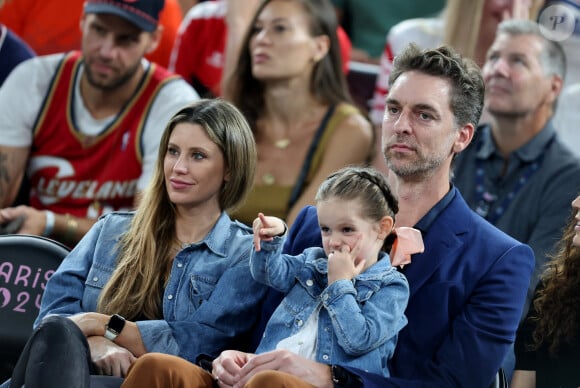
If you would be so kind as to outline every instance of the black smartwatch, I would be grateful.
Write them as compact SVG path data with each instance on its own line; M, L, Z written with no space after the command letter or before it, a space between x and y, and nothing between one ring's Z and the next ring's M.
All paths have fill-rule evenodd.
M105 326L105 332L104 337L112 341L116 339L123 329L125 325L126 321L123 317L117 314L113 314L108 322Z
M342 388L346 387L351 388L362 388L363 384L362 379L357 375L353 373L338 365L331 365L331 375L334 387L338 388Z

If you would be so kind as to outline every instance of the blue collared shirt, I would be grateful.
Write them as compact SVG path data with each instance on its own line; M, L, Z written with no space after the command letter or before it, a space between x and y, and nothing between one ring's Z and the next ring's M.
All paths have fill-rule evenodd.
M250 228L233 221L224 211L208 235L204 239L181 250L174 259L162 300L163 320L143 320L136 322L147 352L159 352L176 355L193 362L202 354L217 356L224 349L238 347L242 336L250 330L257 321L259 308L267 287L255 282L250 274L249 259L253 239ZM49 280L43 295L40 311L35 326L47 315L54 314L67 316L78 313L96 311L98 298L103 288L110 278L116 266L119 240L130 224L133 213L110 213L101 218L64 260Z
M479 208L487 212L488 218L495 226L519 241L529 245L533 249L536 261L536 267L529 286L524 315L531 300L540 274L544 270L544 265L558 240L571 210L571 201L580 193L580 162L568 147L561 142L550 120L541 131L529 141L506 157L501 154L492 135L491 127L487 124L479 127L470 146L458 155L455 161L453 181L470 207L475 210ZM530 167L533 163L539 163L539 168L531 173ZM483 201L483 195L478 192L478 185L484 191L487 201Z
M451 185L450 189L444 197L440 200L413 226L424 234L428 231L430 227L437 218L452 201L455 196L456 191L453 189L453 185Z
M287 294L273 314L268 323L257 353L273 350L279 342L299 332L312 314L320 307L315 360L327 364L346 365L388 376L387 360L392 357L397 340L398 332L408 323L404 313L409 297L409 286L405 277L391 266L389 256L382 251L379 261L351 280L339 280L328 285L328 260L322 248L308 248L299 256L282 255L283 238L276 237L270 242L262 242L260 252L252 252L251 267L254 278Z

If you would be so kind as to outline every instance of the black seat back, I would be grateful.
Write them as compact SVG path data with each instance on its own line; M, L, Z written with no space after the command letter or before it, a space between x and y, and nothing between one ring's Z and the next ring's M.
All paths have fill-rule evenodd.
M0 235L0 369L0 376L9 372L17 360L20 353L32 331L32 325L38 315L42 294L47 281L70 250L65 245L47 238L29 235Z

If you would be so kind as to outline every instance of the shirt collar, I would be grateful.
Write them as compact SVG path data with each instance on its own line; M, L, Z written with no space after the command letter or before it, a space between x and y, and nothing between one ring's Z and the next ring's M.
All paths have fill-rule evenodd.
M365 271L359 274L354 278L357 280L363 281L367 281L378 280L384 278L385 271L391 268L389 257L385 251L381 251L377 262L371 266Z
M420 230L423 235L428 232L429 229L433 223L439 216L447 206L451 203L454 198L456 194L457 189L450 183L450 189L446 195L434 206L416 223L414 227L419 230Z
M541 156L552 140L556 132L551 120L549 120L541 131L528 142L513 152L513 154L523 161L528 162L532 162ZM477 131L481 133L478 135L479 141L477 153L477 159L487 159L497 152L497 148L493 139L491 132L491 124L483 124L478 127Z
M219 256L223 257L227 257L227 244L229 240L231 220L225 211L223 211L215 225L202 241L191 245L192 247L204 244L214 253Z

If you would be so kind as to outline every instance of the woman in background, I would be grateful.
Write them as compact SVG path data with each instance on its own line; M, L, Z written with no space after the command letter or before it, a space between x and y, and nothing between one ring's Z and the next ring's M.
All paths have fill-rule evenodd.
M580 195L572 202L573 214L558 245L558 249L550 262L536 289L534 301L525 319L518 330L515 344L516 360L515 370L510 388L527 388L576 387L580 386L580 218Z
M336 34L337 24L334 9L327 0L266 0L258 8L248 33L243 42L238 66L225 83L224 93L246 116L254 133L258 151L258 160L255 184L245 204L233 217L250 225L259 211L281 218L291 225L300 209L308 204L313 204L317 188L330 173L351 164L363 164L371 160L374 147L372 126L352 103L342 69L339 46Z

